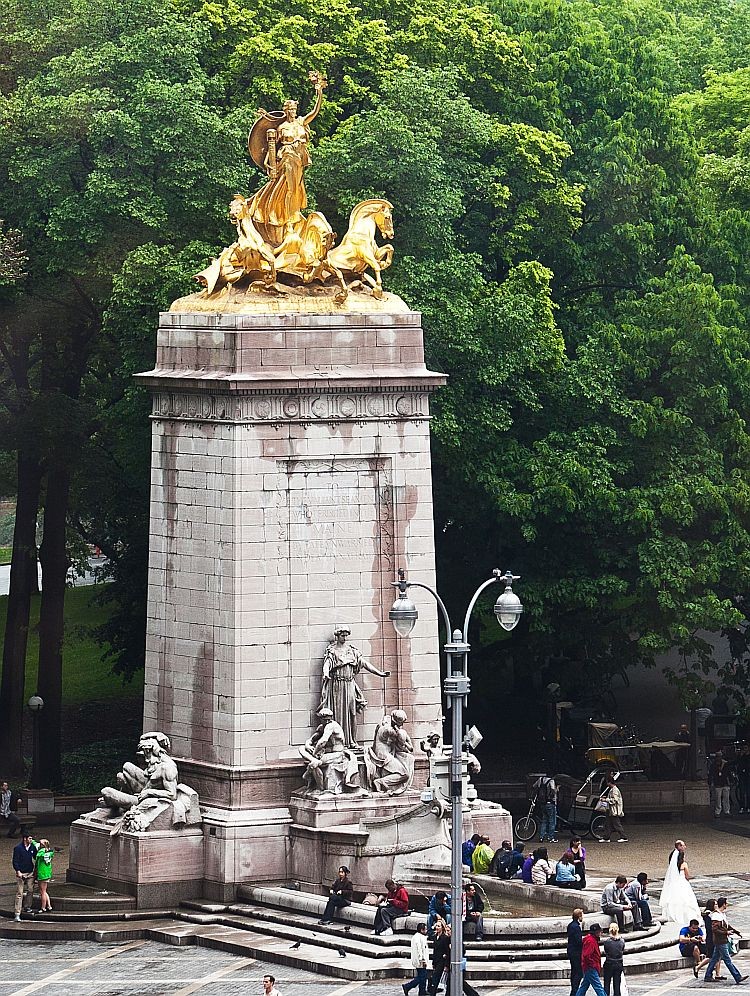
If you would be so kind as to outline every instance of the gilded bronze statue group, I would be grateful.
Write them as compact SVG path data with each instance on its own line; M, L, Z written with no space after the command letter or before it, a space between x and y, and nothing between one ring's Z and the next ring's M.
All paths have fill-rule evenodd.
M329 282L336 287L335 300L342 304L350 293L346 275L352 275L370 288L373 297L382 298L381 272L391 264L394 249L390 243L380 246L375 239L377 233L386 238L393 238L392 203L379 197L358 203L351 212L348 231L338 245L332 227L320 211L306 212L308 202L304 174L310 163L311 123L320 110L326 81L319 73L308 74L317 94L312 111L299 116L297 101L284 101L283 111L267 111L261 108L248 137L248 150L252 159L266 174L267 182L250 198L237 193L230 204L229 216L237 232L236 242L223 250L196 278L209 296L244 282L254 289L278 294L286 292L278 275L285 274L306 285L316 281L322 284Z

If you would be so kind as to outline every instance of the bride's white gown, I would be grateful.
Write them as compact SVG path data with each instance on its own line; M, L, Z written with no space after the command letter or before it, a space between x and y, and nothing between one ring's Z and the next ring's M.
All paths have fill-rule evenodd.
M671 855L660 898L662 916L683 926L688 925L691 919L696 919L701 923L701 916L699 906L692 887L677 866L679 852L676 848Z

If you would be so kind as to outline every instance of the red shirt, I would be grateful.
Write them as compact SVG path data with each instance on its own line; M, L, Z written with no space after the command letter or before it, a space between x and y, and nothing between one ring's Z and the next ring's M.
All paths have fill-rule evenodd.
M593 935L588 933L583 937L583 942L581 958L581 966L584 973L588 970L594 969L597 973L601 974L601 958L599 944L599 940Z
M400 909L405 913L407 913L409 908L409 899L407 891L403 886L399 886L395 891L389 891L387 898L388 903Z

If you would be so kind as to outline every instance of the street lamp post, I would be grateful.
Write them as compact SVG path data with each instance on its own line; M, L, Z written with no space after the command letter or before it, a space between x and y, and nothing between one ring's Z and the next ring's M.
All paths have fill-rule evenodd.
M30 788L35 789L41 788L40 781L39 738L39 715L44 706L44 702L41 696L35 694L30 697L27 704L32 715L33 729L33 752L32 767L30 783Z
M445 604L436 590L426 584L408 581L403 570L399 570L399 580L392 583L398 590L398 595L388 614L399 636L409 636L418 618L417 608L408 595L408 588L423 588L436 599L442 615L448 640L444 647L447 658L447 669L443 687L451 717L452 737L450 775L451 819L451 908L452 913L450 996L461 996L463 985L462 885L463 879L462 850L463 785L462 772L463 738L463 711L470 689L470 680L468 674L468 657L470 650L468 634L472 612L479 597L486 588L495 583L504 583L505 587L495 604L494 611L500 625L508 632L515 627L523 611L522 603L512 589L512 583L520 578L509 571L503 574L496 568L491 577L480 585L471 599L465 617L463 630L453 630Z

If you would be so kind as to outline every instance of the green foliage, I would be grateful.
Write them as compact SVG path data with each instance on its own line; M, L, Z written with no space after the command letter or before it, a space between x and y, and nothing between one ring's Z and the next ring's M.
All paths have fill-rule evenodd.
M717 667L703 633L725 629L736 640L748 578L748 442L744 420L750 391L747 320L750 280L750 140L746 54L750 30L749 0L489 0L466 7L449 0L372 3L248 0L63 0L54 9L42 0L15 0L0 32L0 183L7 226L20 232L34 286L57 300L54 323L36 299L21 298L35 316L33 353L57 374L76 362L81 388L62 401L41 391L24 424L38 426L48 451L63 437L80 454L71 514L79 533L109 554L114 582L104 594L113 609L99 629L119 673L131 675L141 661L145 607L149 447L146 397L130 376L153 365L154 313L190 288L190 277L226 241L225 204L236 188L248 192L260 181L244 159L243 144L258 105L275 108L288 95L310 100L309 69L321 70L330 79L308 175L309 194L342 233L351 207L364 197L385 196L395 204L396 254L387 285L423 313L429 363L451 378L434 400L435 484L440 563L457 601L495 561L522 565L527 615L512 640L491 649L499 657L508 646L531 673L567 656L583 676L680 648L685 699L702 695L702 667Z

